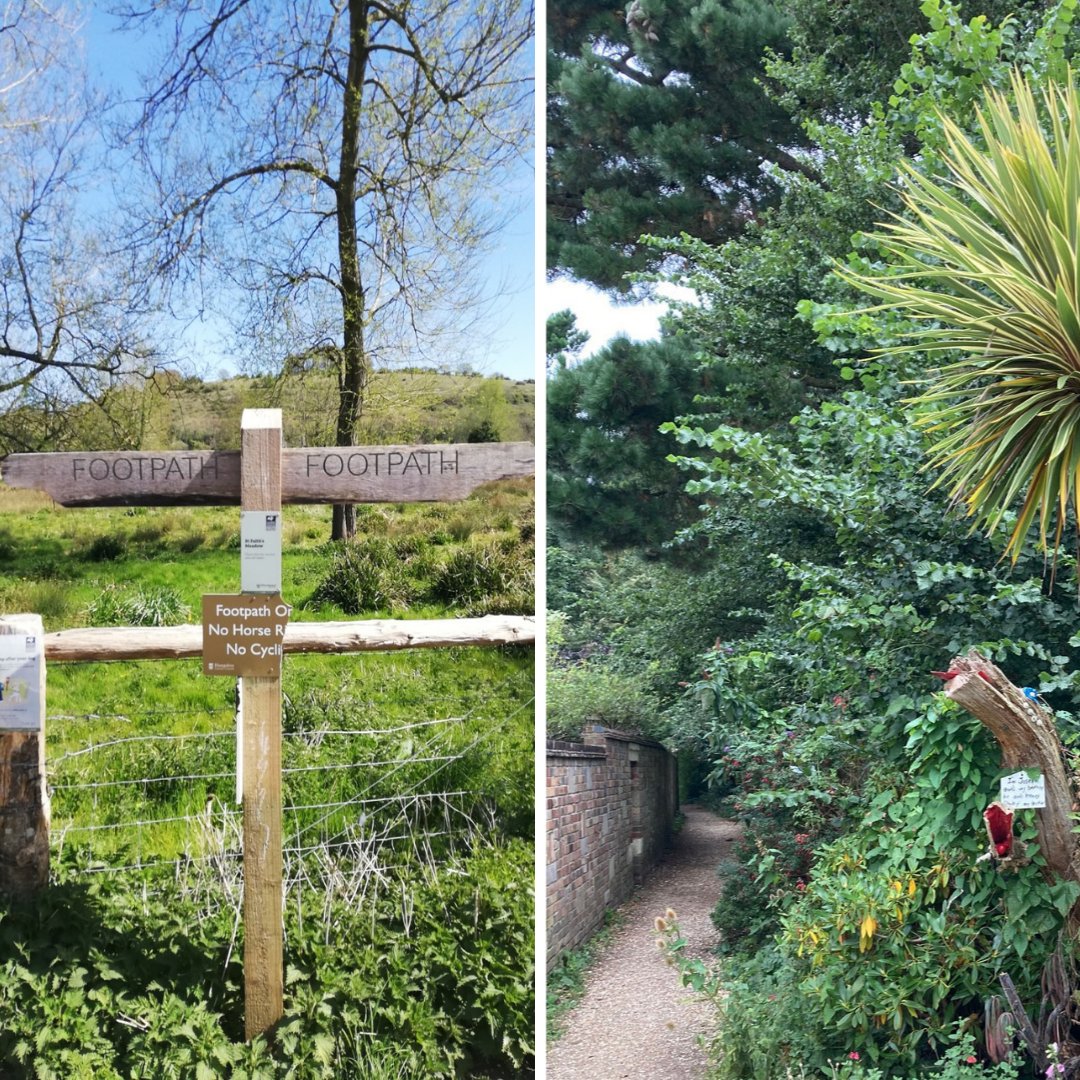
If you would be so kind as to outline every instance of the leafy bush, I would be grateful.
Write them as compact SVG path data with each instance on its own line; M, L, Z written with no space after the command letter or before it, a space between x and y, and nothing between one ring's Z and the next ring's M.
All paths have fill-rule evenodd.
M453 1078L489 1070L500 1075L519 1075L532 1064L534 1020L532 846L520 839L502 847L479 846L438 871L412 869L360 910L342 901L326 912L322 893L305 894L302 915L289 905L285 1013L271 1035L243 1043L240 963L231 946L233 913L226 902L200 916L182 896L133 891L123 879L99 879L87 888L70 878L71 865L58 866L60 879L31 904L8 904L0 921L0 1006L6 1018L0 1036L3 1076L16 1080L44 1077L89 1079L152 1075L317 1080L328 1076ZM329 942L303 927L303 918L333 927Z
M94 562L112 561L124 557L127 552L127 542L123 536L115 534L106 534L94 538L87 548L83 557L89 561Z
M547 732L549 738L577 740L590 725L599 724L618 730L646 735L660 735L659 702L648 688L646 678L613 672L596 662L581 662L570 666L549 668L547 683Z
M373 610L384 610L406 605L414 597L415 589L404 563L393 543L382 537L368 537L360 541L349 542L339 545L332 565L315 590L311 599L314 604L334 604L347 614L354 615Z
M725 961L722 984L723 994L717 1026L722 1035L712 1054L717 1080L775 1080L802 1066L826 1059L820 1044L821 1030L787 960L771 945L755 952Z
M466 607L473 614L502 612L524 614L532 611L534 606L531 548L493 540L469 543L454 551L433 575L430 590L431 597L450 605Z
M166 626L187 623L191 617L191 610L176 591L167 587L159 587L148 589L127 589L110 585L89 603L87 610L87 618L91 626Z

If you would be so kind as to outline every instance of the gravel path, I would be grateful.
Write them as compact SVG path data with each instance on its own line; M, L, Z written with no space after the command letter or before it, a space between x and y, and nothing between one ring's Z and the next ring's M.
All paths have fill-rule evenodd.
M565 1034L548 1048L546 1080L702 1080L707 1060L696 1036L706 1031L712 1019L708 1005L694 1001L655 944L654 919L669 907L674 909L690 955L706 956L716 939L709 915L719 895L718 864L727 857L738 834L738 826L695 806L683 807L686 819L670 855L649 875L641 889L620 909L626 920L586 978L586 992L581 1002L565 1020Z

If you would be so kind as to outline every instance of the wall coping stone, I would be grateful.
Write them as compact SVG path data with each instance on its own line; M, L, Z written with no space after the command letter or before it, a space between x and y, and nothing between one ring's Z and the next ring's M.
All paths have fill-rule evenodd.
M673 754L675 753L661 742L642 735L631 734L604 727L600 725L594 725L590 734L617 741L633 743L641 746L655 748Z
M593 759L605 759L607 755L606 749L601 746L596 746L557 740L548 740L546 746L547 756L558 757L573 757Z

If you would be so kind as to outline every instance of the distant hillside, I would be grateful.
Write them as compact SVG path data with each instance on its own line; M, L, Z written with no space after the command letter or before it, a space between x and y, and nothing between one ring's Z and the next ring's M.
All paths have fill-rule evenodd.
M288 446L333 445L338 390L332 372L304 371L278 377L237 377L209 382L168 373L115 388L101 407L81 404L60 415L37 413L28 409L7 416L5 425L16 433L0 451L102 449L235 449L239 444L241 410L253 407L281 407ZM494 377L418 370L375 372L371 378L360 426L359 444L446 442L532 441L535 428L535 384Z

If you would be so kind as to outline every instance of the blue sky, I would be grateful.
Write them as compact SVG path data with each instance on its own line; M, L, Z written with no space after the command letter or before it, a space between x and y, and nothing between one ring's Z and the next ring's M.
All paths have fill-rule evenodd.
M535 204L534 146L524 147L521 161L511 173L500 180L500 199L518 207L480 268L491 303L486 332L478 336L474 351L467 360L473 369L490 375L499 374L519 380L536 377ZM88 63L91 73L127 97L134 97L138 89L136 71L154 45L152 40L139 41L112 31L117 22L96 5L89 6L85 31ZM196 343L204 357L206 370L213 374L220 369L233 370L235 365L216 343L221 336L220 328L211 323L194 323L188 332L188 340Z

